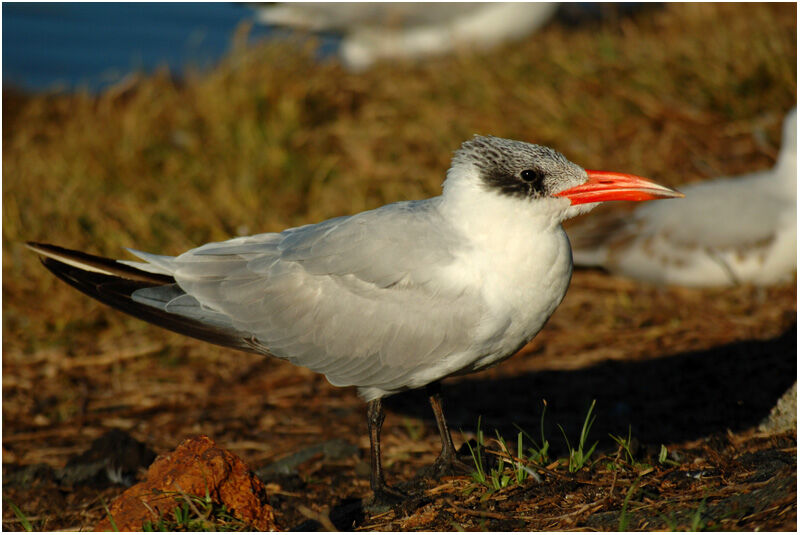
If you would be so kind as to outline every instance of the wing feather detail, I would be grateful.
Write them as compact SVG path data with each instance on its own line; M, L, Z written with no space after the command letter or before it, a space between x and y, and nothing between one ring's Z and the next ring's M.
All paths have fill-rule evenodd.
M430 364L460 351L471 330L478 327L483 311L477 296L445 288L443 269L453 261L458 232L446 226L433 201L398 203L350 217L343 217L274 234L265 234L202 246L175 258L175 279L182 289L208 308L227 315L235 328L249 332L275 355L326 375L334 385L373 385L389 389L402 388L408 377Z

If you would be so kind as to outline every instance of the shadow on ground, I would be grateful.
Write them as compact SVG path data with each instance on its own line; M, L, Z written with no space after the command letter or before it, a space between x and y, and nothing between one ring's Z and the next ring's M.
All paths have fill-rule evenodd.
M608 434L625 435L631 425L632 435L644 444L654 445L684 442L727 430L740 431L757 425L796 379L797 331L796 324L779 336L771 340L739 342L706 350L635 362L610 361L581 370L536 372L512 377L489 379L464 378L444 385L445 413L453 430L475 431L479 414L482 418L481 429L493 436L495 428L506 437L516 436L518 425L538 439L542 402L546 399L545 434L558 453L565 444L556 423L563 426L570 441L576 441L592 399L597 399L595 422L589 436L607 446L611 444ZM387 407L396 413L433 421L424 391L414 391L388 398Z

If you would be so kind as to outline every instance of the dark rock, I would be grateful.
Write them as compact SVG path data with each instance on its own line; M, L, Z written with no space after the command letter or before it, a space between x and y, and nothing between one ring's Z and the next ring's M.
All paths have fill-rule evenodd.
M783 468L788 466L792 466L795 462L795 458L791 454L777 450L763 450L760 451L744 453L736 459L746 470L755 470L755 474L744 481L749 482L760 482L769 480Z
M88 450L75 457L71 458L63 469L57 471L57 476L63 484L73 486L83 484L103 487L112 484L121 484L129 487L135 482L138 471L150 465L156 457L155 453L144 444L135 439L126 432L118 429L113 429L94 441Z

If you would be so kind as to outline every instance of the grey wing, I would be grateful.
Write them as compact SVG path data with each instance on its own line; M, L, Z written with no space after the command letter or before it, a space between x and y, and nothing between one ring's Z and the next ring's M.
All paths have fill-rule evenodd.
M287 234L278 247L282 260L301 264L312 275L352 275L365 282L384 288L399 284L426 285L436 273L432 267L446 265L454 260L452 252L456 245L457 233L439 215L436 209L437 199L396 203L346 218L339 218L308 227L302 227L295 232Z
M449 286L443 272L453 260L458 234L439 217L433 200L390 205L357 215L290 230L204 246L175 258L175 279L184 291L205 306L228 316L237 329L251 333L273 354L325 374L334 385L376 386L385 390L402 389L416 372L464 349L483 312L480 297Z

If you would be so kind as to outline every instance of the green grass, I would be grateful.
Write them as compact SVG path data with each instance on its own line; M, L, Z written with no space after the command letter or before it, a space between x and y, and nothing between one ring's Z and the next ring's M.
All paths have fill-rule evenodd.
M509 449L504 438L496 431L497 442L500 446L503 453L508 456L508 462L512 468L513 480L517 485L522 484L528 476L529 472L525 468L523 447L523 432L517 434L515 457ZM509 477L507 482L511 482L512 479Z
M476 431L475 448L470 441L466 442L470 452L475 469L472 474L472 478L475 483L487 488L491 493L511 485L522 485L531 476L537 478L536 467L545 465L549 458L548 453L549 443L544 434L544 418L546 407L545 402L540 419L541 444L534 441L529 433L519 427L513 452L504 438L495 430L496 438L491 440L496 444L496 449L489 445L481 426L481 418L479 417ZM568 456L561 464L572 474L586 467L590 467L590 460L596 449L598 441L587 447L589 433L597 415L593 413L597 401L593 399L587 412L577 443L577 448L573 448L562 427L558 424L566 441ZM493 465L483 466L486 453L496 460ZM526 438L534 445L526 449L525 443Z
M627 437L610 434L609 435L618 445L625 454L625 458L628 463L632 465L636 462L632 451L632 432L631 427L629 424Z
M182 494L182 502L168 515L162 515L155 521L148 521L143 524L142 530L146 532L201 531L251 531L252 528L232 515L225 505L214 503L208 495L204 497Z
M545 438L544 427L544 421L547 407L547 403L543 399L542 411L540 418L540 443L532 438L530 434L515 424L515 427L529 440L532 445L528 450L528 458L533 462L540 465L546 465L549 461L549 454L550 442Z
M465 442L471 454L474 470L471 475L474 486L468 487L465 492L470 493L479 487L486 496L506 487L524 485L530 477L541 483L537 468L546 466L549 462L549 443L544 432L545 402L540 419L540 442L535 441L527 431L516 425L518 431L515 442L510 443L495 429L495 438L486 438L479 416L474 440ZM638 475L636 483L645 475L654 472L654 466L636 458L634 453L632 431L629 425L627 435L608 434L618 446L616 458L597 452L598 440L589 445L589 437L592 426L596 419L596 399L590 403L574 448L561 424L556 424L561 431L566 444L567 455L548 469L564 470L572 475L584 469L597 476L594 466L599 463L608 472ZM657 464L666 467L680 464L667 458L668 450L662 445ZM621 523L627 522L626 509L632 490L628 491L620 518Z
M490 493L515 484L522 484L529 475L526 465L527 464L523 451L523 434L518 432L516 448L516 458L511 452L502 436L496 431L496 444L500 447L499 451L489 450L481 425L481 418L479 417L476 434L476 445L474 450L470 440L466 443L469 449L475 469L471 475L474 482L487 488ZM484 467L483 460L485 452L492 456L495 460L494 466Z
M17 519L25 531L30 532L34 531L34 528L32 524L25 513L23 513L19 507L8 499L5 499L6 502L12 510Z
M620 453L624 453L624 457L623 462L630 466L639 473L647 471L653 468L650 463L636 459L634 455L634 450L631 426L629 425L627 436L610 434L609 435L618 446ZM668 453L665 446L661 445L658 463L662 465L672 464L673 465L678 464L665 458ZM618 468L613 462L614 469Z
M587 442L589 433L592 425L596 419L596 415L591 415L596 404L596 400L593 400L590 405L577 443L577 447L573 448L563 428L560 424L558 426L562 433L566 442L569 455L567 461L568 470L572 473L576 472L588 465L589 460L594 452L598 442L587 448Z
M101 498L100 500L107 517L112 530L118 532L119 530L117 526L116 522L109 508L104 499Z
M488 486L489 479L483 465L483 459L482 450L485 449L484 435L481 426L481 418L479 415L476 434L476 446L474 450L469 440L466 443L468 447L475 467L475 471L471 475L474 481L479 484L486 486Z
M693 514L691 518L690 524L688 530L691 532L695 532L703 530L706 527L703 522L703 514L705 507L706 497L704 497Z
M658 463L665 466L678 466L679 463L669 458L669 451L665 445L661 444L658 459Z
M619 527L618 531L623 532L628 531L628 525L630 521L630 515L628 511L628 506L631 499L634 493L638 487L639 482L641 478L639 478L632 483L624 499L622 507L620 514L619 523Z

